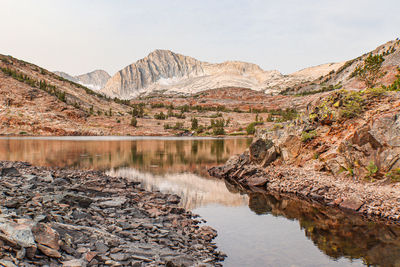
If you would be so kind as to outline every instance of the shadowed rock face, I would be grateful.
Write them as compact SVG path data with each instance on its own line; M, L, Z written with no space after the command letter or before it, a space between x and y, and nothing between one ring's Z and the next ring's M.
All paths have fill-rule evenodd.
M312 68L312 71L305 70L294 75L283 75L276 70L270 71L264 71L258 66L254 64L236 61L228 61L223 63L215 64L200 61L190 57L174 53L167 50L155 50L146 57L126 67L118 72L110 79L102 90L105 94L113 97L130 98L137 96L138 94L159 91L171 93L175 92L187 94L196 93L205 90L232 86L237 87L249 88L270 93L275 93L286 87L305 81L313 80L316 72L320 75L326 74L333 69L336 69L341 66L336 64L319 66Z
M275 216L281 216L299 221L300 226L304 231L306 236L313 241L316 246L327 255L336 259L343 257L354 259L362 259L367 265L390 266L399 266L400 262L400 226L388 225L367 221L361 217L335 209L324 207L319 204L281 196L264 193L251 193L249 196L249 206L256 214L271 214Z

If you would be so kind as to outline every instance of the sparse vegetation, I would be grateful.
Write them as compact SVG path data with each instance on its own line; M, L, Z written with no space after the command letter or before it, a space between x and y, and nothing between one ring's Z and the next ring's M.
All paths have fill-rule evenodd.
M225 125L225 121L224 119L220 119L214 120L212 118L211 122L211 126L213 133L213 135L224 135L225 133L225 128L224 130Z
M137 118L133 116L132 116L131 120L130 125L134 127L137 127Z
M348 119L353 118L359 116L362 111L363 111L364 99L361 97L359 92L349 92L348 94L347 92L341 102L337 102L337 104L340 108L339 111L339 118ZM342 103L341 108L340 106Z
M248 135L252 135L255 134L256 128L255 129L256 124L257 123L253 122L251 123L246 127L246 131Z
M292 108L287 108L289 109L283 109L271 110L269 111L270 115L267 119L267 121L271 122L272 121L279 122L283 122L292 120L296 118L297 118L298 114L297 110L296 110Z
M301 141L304 143L308 142L315 138L316 138L317 134L318 133L314 130L310 131L303 131L301 135Z
M307 91L296 94L295 96L305 96L320 93L327 92L339 89L343 88L341 87L343 86L339 83L335 85L330 84L332 85L326 86L322 86L320 89L311 91Z
M154 118L158 120L165 120L167 117L162 111L161 112L154 115Z
M387 175L385 176L390 178L392 182L400 182L400 168L396 168L398 169L395 169L391 171L386 174Z
M132 105L132 108L131 115L138 118L143 118L144 116L144 110L143 105L141 105L135 104L137 105Z
M370 161L368 166L366 167L368 171L368 177L370 177L370 178L376 175L379 169L377 165L372 161Z
M1 67L2 72L11 77L32 87L41 89L41 90L45 91L51 95L56 96L60 101L65 102L66 102L66 95L64 91L59 90L56 86L49 84L44 80L36 80L22 73L7 67L5 68Z
M389 86L387 87L382 87L384 88L388 91L400 91L400 72L400 68L398 68L398 72L399 74L397 75L396 76L397 79Z
M196 118L192 118L191 121L191 129L193 130L197 130L199 126L198 121L198 119Z
M350 77L356 77L360 80L364 82L366 87L371 88L375 87L379 79L383 77L386 73L386 72L382 70L382 65L385 59L384 59L383 55L379 54L375 55L369 54L369 56L365 58L363 63L357 66L353 73L352 73Z
M184 128L184 124L181 122L176 122L175 126L172 127L172 129L177 130L186 130Z

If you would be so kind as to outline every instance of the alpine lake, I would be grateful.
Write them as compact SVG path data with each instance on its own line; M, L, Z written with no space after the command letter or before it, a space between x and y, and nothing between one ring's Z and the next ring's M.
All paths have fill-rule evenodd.
M233 155L241 153L250 145L252 140L247 138L131 137L1 137L0 142L0 160L17 161L25 161L37 166L60 167L101 170L112 176L124 177L141 182L141 186L147 189L176 194L181 197L181 205L206 220L208 225L217 230L218 236L215 241L219 249L227 255L223 266L400 266L400 227L366 220L355 214L323 206L317 203L265 192L251 193L240 190L222 180L210 177L207 172L208 168L225 163Z

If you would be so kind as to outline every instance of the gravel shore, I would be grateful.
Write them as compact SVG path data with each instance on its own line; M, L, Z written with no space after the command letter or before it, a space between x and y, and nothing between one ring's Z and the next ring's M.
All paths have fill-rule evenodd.
M195 215L179 206L179 196L146 191L138 187L138 183L119 177L110 177L101 172L54 168L35 167L23 162L10 162L0 161L0 266L153 266L219 266L225 255L217 250L216 246L212 241L217 235L216 231L209 226L201 225L202 221Z
M266 191L288 194L291 194L301 198L308 199L330 206L352 211L371 219L385 220L391 223L400 224L400 183L393 183L388 179L372 183L364 181L354 180L350 178L340 178L309 168L301 168L293 166L281 165L269 166L265 168L251 162L248 152L231 158L225 165L211 168L209 172L211 176L225 179L229 182L240 186L255 192Z

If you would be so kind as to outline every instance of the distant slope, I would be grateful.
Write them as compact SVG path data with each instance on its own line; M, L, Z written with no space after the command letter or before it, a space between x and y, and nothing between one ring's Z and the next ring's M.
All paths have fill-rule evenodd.
M314 74L310 75L307 71L297 73L296 75L284 75L275 70L269 71L265 71L258 66L250 63L235 61L229 61L222 63L216 64L205 62L167 50L156 50L145 57L117 72L114 76L110 78L101 92L109 96L129 99L137 96L140 94L148 94L156 91L170 93L176 93L191 94L210 89L226 87L238 87L247 88L268 93L276 93L290 86L309 81L314 79ZM333 64L328 66L321 67L313 67L319 71L317 75L324 75L338 68L338 65Z
M102 70L96 70L85 74L74 76L72 76L64 72L56 71L54 73L66 79L82 85L94 90L99 90L104 87L110 77L111 77L106 71Z
M366 86L354 76L352 74L357 66L363 63L364 59L371 53L374 54L382 54L385 60L383 63L383 69L388 73L379 82L385 85L391 84L395 80L398 73L397 69L400 67L400 39L390 41L363 55L351 60L344 62L341 67L336 70L325 75L319 79L310 83L302 84L292 88L284 93L288 94L301 93L323 90L326 88L335 88L344 87L347 89L360 89Z
M300 70L291 74L293 76L308 77L312 79L316 79L322 76L326 75L330 72L335 71L341 67L346 63L344 62L341 62L337 63L329 63L311 67Z

